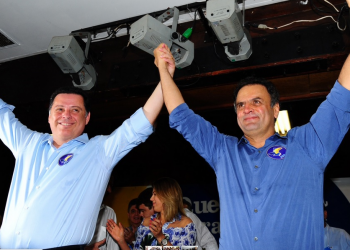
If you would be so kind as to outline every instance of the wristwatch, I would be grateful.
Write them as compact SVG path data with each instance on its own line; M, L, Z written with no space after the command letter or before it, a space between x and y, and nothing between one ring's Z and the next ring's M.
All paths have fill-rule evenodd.
M167 238L165 238L161 241L161 245L166 246L168 242Z

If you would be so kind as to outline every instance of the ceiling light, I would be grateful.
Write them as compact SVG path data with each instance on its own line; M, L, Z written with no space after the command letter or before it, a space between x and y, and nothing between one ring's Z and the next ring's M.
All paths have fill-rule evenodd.
M78 35L87 35L88 39L86 44L85 53L78 43L74 36L79 34L73 34L66 36L61 36L53 37L49 45L48 52L53 59L60 68L64 74L68 74L72 77L74 86L80 88L84 90L90 90L95 84L97 76L96 72L93 66L89 62L88 57L88 53L89 47L91 40L91 33L82 33Z

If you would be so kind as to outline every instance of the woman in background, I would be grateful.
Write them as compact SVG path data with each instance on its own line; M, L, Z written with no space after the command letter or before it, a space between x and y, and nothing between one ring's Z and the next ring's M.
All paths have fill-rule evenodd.
M156 213L152 217L147 231L140 237L136 236L136 241L133 249L140 249L144 250L146 246L153 246L157 245L164 246L193 246L196 241L196 233L194 224L190 218L186 217L183 207L182 197L182 191L178 183L174 179L168 178L161 178L153 184L153 193L151 200L153 203L153 208ZM124 239L124 232L123 227L120 222L118 226L113 220L109 220L107 224L107 230L118 243L122 250L127 250L129 249Z

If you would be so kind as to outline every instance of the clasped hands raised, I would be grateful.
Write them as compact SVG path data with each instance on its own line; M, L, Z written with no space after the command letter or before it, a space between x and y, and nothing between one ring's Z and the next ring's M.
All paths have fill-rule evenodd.
M175 60L169 48L166 44L162 43L154 50L155 61L154 62L156 66L157 66L159 70L167 69L167 70L171 76L172 77L173 77L175 70Z

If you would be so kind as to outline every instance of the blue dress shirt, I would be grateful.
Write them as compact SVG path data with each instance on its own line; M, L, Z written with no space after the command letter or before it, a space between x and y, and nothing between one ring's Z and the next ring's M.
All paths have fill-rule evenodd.
M119 160L129 152L132 148L145 141L154 129L145 116L141 108L109 136L97 136L89 140L88 136L84 134L66 143L57 149L53 144L52 135L35 132L20 123L15 117L12 111L14 107L5 103L0 98L0 137L3 142L12 152L16 159L15 167L11 184L0 234L0 248L49 248L68 245L85 244L92 239L101 203L113 168ZM63 161L63 165L58 164L59 160Z
M219 250L226 250L260 250L264 249L289 250L319 250L323 248L323 173L326 166L336 151L347 131L350 123L350 92L337 82L326 100L320 106L309 122L304 126L293 128L285 138L276 134L267 139L264 146L258 149L252 146L245 137L241 139L219 133L216 128L188 108L186 104L182 104L173 111L170 116L170 126L177 129L191 144L195 149L210 165L215 170L220 200L220 233Z

